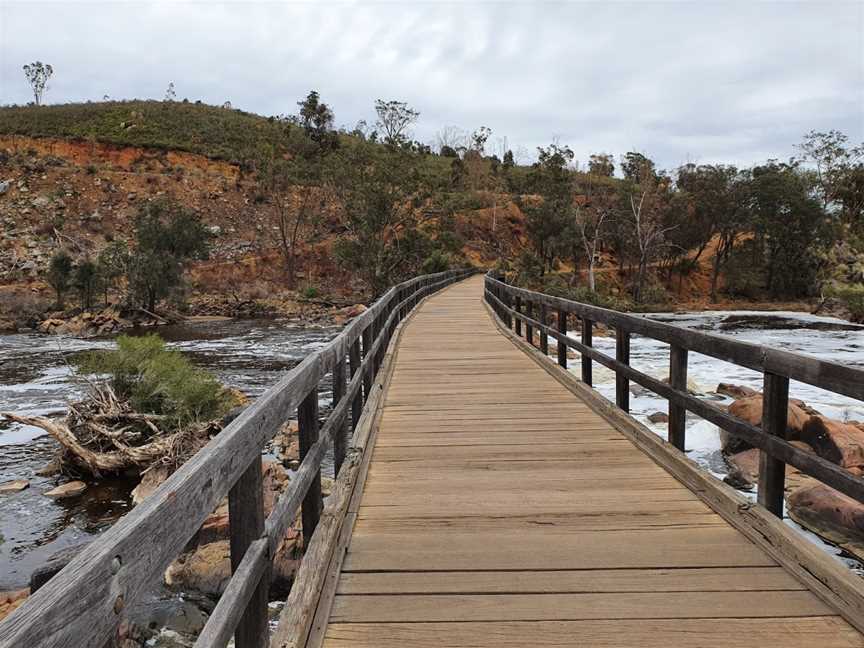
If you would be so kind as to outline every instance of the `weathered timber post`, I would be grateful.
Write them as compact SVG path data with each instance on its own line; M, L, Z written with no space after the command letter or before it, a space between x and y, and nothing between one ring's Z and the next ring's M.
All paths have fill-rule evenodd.
M519 315L522 311L522 306L521 297L517 295L515 298L515 310L516 314L515 321L515 331L516 335L521 337L522 333L522 321Z
M687 392L687 376L688 350L673 344L670 348L670 387L680 391ZM686 409L682 406L669 401L668 439L671 444L683 452L685 449Z
M616 358L619 362L629 365L630 347L630 333L619 327L616 332ZM629 412L629 381L627 377L620 373L616 372L616 403L618 407L626 412Z
M765 433L784 439L786 438L789 392L789 378L766 372L763 378L763 403L762 428ZM757 498L759 503L775 515L782 518L783 512L785 477L785 463L773 458L761 449Z
M538 333L540 337L539 341L541 353L548 356L548 336L544 330L540 329ZM545 304L541 303L540 306L540 315L539 315L541 324L545 326L547 325L547 308Z
M360 339L358 338L350 345L349 353L350 375L352 379L361 367L361 358ZM363 403L362 389L358 389L352 401L351 414L351 432L355 429L362 413Z
M512 300L510 292L505 285L502 291L503 302L506 308L505 313L505 321L509 330L513 328L513 318L511 310L512 306Z
M236 571L249 546L264 535L264 515L262 466L260 457L256 457L229 492L229 538L232 573ZM265 648L269 641L268 616L268 599L270 572L269 566L265 570L235 630L235 645L239 648Z
M303 459L318 439L318 389L316 385L304 399L298 409L299 447L301 464ZM302 504L302 528L304 540L304 548L308 548L312 536L320 518L323 502L321 488L321 474L319 468L311 483Z
M365 403L368 399L371 393L372 381L373 376L372 369L373 361L370 354L372 343L372 323L369 323L363 331L361 336L362 340L363 372L363 402Z
M338 475L340 469L345 457L347 436L349 427L348 424L349 417L345 416L342 423L334 427L333 449L334 457L334 475ZM332 375L333 385L332 407L335 409L346 392L346 363L344 357L335 364Z
M567 346L559 340L557 343L557 359L560 366L566 369L567 367ZM558 310L557 315L557 329L560 334L566 335L567 331L567 313L563 310Z
M526 329L525 338L532 347L534 344L534 336L533 334L534 330L532 325L526 322L525 331ZM527 318L533 318L533 303L530 301L526 301L524 305L525 307L525 313Z
M589 386L593 385L592 368L592 362L591 358L583 353L581 357L581 365L582 381ZM581 340L583 345L587 347L592 347L593 327L593 322L589 319L583 317L581 323L582 323Z

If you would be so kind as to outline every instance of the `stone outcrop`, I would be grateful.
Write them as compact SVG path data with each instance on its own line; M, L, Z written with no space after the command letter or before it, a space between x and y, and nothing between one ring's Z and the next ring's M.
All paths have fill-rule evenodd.
M839 546L864 561L864 505L827 486L818 483L799 487L787 497L787 512L792 519L802 526Z

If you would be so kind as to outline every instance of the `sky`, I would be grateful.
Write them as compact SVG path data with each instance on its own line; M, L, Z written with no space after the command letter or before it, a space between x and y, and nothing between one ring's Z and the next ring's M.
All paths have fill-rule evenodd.
M442 129L451 125L468 132L484 124L493 130L489 149L513 148L521 162L531 161L538 147L554 141L570 146L583 165L592 153L644 152L666 170L687 162L750 165L771 158L787 159L807 131L839 129L856 142L864 141L864 1L760 2L530 2L381 1L377 2L185 2L0 0L0 104L24 103L31 99L21 66L36 59L52 64L55 71L45 97L45 103L128 98L162 99L171 81L179 98L232 106L264 115L295 113L297 101L314 88L334 110L337 125L352 127L360 118L373 122L375 98L404 100L421 112L413 132L417 140L432 143Z

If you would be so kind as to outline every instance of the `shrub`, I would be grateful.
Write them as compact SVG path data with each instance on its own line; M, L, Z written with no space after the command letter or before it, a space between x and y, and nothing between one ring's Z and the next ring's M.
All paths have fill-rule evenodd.
M842 286L831 288L826 291L826 296L832 297L838 299L844 303L850 314L850 319L854 322L864 322L864 285L857 285L855 286Z
M316 299L319 295L319 290L316 286L309 285L303 288L301 292L302 296L306 299Z
M448 255L440 250L435 250L426 258L421 267L421 274L432 274L446 271L450 269L450 259Z
M196 367L178 351L167 348L163 340L153 333L141 337L119 336L116 350L88 353L77 360L78 372L105 375L118 397L129 402L135 412L163 415L167 418L171 428L180 428L191 423L221 418L234 404L234 399L209 372Z

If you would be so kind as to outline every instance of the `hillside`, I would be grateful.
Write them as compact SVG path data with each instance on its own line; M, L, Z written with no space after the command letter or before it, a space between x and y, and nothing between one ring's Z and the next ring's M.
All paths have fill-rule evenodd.
M284 126L262 117L228 109L180 102L167 103L150 101L0 109L0 182L5 182L0 198L0 328L31 326L47 315L54 294L43 280L52 254L62 246L77 256L93 256L109 242L129 238L134 218L143 202L166 195L200 215L214 236L209 260L195 264L190 273L189 312L196 314L251 314L269 312L286 315L303 314L318 304L346 305L369 298L360 282L337 266L331 250L341 227L334 203L327 203L317 235L301 248L295 290L286 289L285 275L278 251L278 228L274 225L273 206L262 199L256 179L243 162L256 146L283 144ZM447 209L430 209L423 226L434 231L440 219L447 219L462 247L457 257L482 265L495 264L498 250L490 242L500 235L509 242L505 250L523 234L522 213L505 197L457 192L447 197ZM431 175L449 173L449 160L432 155L423 157Z

